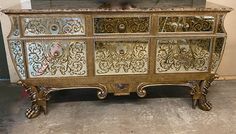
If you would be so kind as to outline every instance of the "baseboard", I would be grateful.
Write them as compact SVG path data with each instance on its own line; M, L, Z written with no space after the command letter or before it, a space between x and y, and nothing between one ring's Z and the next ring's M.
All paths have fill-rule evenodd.
M236 75L219 75L219 78L215 80L236 80Z

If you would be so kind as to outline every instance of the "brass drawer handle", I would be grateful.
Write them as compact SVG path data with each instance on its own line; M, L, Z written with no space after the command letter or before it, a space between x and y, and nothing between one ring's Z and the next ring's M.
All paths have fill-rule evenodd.
M126 28L126 25L122 23L118 25L118 31L121 32L125 32Z
M119 49L119 54L124 54L125 52L122 48L120 51Z
M58 26L56 25L52 25L51 28L52 31L57 31L58 30Z
M129 84L128 84L119 83L115 84L116 89L119 90L123 90L127 88L128 88Z

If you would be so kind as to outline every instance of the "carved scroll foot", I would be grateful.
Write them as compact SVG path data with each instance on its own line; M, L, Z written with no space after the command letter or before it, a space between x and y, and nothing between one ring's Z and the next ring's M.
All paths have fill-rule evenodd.
M198 100L198 106L201 110L206 111L210 111L212 108L212 104L207 100L205 96L201 98Z
M107 89L105 85L99 84L98 90L97 93L97 97L100 99L105 99L106 98L108 93Z
M143 83L141 83L137 88L137 95L142 98L146 96L147 94L146 90L144 89L147 84Z
M193 108L196 108L197 105L201 110L206 111L210 111L212 108L212 104L208 101L206 97L208 92L208 88L210 87L212 82L213 82L215 78L218 78L215 76L211 76L209 79L200 81L192 81L191 83L192 87L192 91L191 93L193 101L192 102Z
M35 104L30 107L32 108L28 108L25 113L25 116L29 119L31 119L37 117L39 114L40 116L41 111L40 106L36 104Z
M42 111L45 115L47 112L47 102L46 102L49 98L47 97L48 93L48 90L46 88L42 87L31 86L27 85L24 81L19 81L18 84L25 88L25 90L29 95L30 100L31 98L31 103L32 103L31 107L26 110L25 114L27 118L31 119L36 117L40 115Z
M193 101L192 100L192 104L193 108L196 108L197 105L201 110L208 111L212 109L212 104L206 99L206 95L207 95L205 88L204 90L204 85L205 81L196 81L192 82L192 93L191 93Z

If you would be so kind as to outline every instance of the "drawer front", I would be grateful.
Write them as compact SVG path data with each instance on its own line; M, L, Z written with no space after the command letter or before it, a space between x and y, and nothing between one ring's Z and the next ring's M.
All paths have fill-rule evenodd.
M194 39L183 38L179 39L166 38L164 39L159 39L157 40L156 61L156 73L168 73L189 72L208 72L209 63L210 55L210 50L212 42L211 38L198 39L194 38Z
M158 31L162 33L169 32L213 32L214 28L215 18L214 16L160 16L159 19L159 27Z
M148 46L149 42L150 41L147 40L143 41L95 41L95 71L96 75L109 75L128 74L147 74L148 72L148 57L149 53Z
M143 33L149 33L150 21L150 17L146 17L143 16L139 17L95 17L94 20L94 33L97 34L106 34L113 33L117 34L122 33Z
M84 41L72 40L64 40L66 41L61 40L49 41L50 40L43 41L39 40L41 41L28 41L25 43L27 56L26 56L28 64L28 69L29 77L55 77L76 76L86 76L87 74L86 48L86 42Z
M85 35L85 21L84 17L80 16L75 16L71 17L65 16L66 17L60 16L57 17L53 16L49 16L43 17L39 16L36 16L32 17L25 17L21 18L22 23L23 31L24 36L43 36L54 35L52 36L59 35Z

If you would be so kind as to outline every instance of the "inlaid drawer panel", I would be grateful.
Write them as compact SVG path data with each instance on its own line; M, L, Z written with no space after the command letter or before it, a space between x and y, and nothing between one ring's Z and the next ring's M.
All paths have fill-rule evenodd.
M149 43L148 39L143 41L95 41L95 71L96 75L112 75L133 74L147 74L148 72L148 57L149 53L148 46L149 48Z
M25 17L21 18L22 23L23 31L24 36L35 36L60 35L85 35L85 21L84 17L80 16L70 16L72 17L67 16L63 17L64 16L57 16L59 17L54 16L50 16L42 17L39 16L35 17Z
M210 50L212 42L211 38L196 39L198 38L191 39L187 38L176 39L170 38L166 38L164 39L159 39L157 40L156 61L156 73L168 73L189 72L208 72L209 63L210 55Z
M85 41L75 40L67 40L43 41L39 40L37 41L28 41L25 43L26 47L26 55L28 63L28 67L29 77L55 77L76 76L86 76L87 74L87 70L86 49L86 43Z
M213 16L160 16L159 19L159 27L158 31L161 32L198 32L213 32L214 27L215 17Z
M141 16L139 17L95 17L94 20L94 33L97 34L102 34L117 33L115 34L124 33L149 33L150 21L150 17L147 17Z

